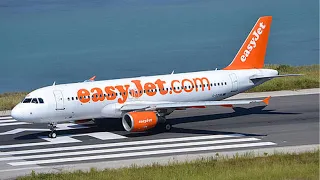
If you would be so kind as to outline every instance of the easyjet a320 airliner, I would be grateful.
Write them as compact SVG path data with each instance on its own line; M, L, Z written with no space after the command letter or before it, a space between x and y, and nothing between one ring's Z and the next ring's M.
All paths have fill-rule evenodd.
M122 123L125 130L131 132L139 132L151 129L160 124L167 130L171 130L171 125L167 122L165 117L175 110L191 108L203 108L207 106L228 106L258 102L263 102L267 104L270 97L263 100L243 100L221 101L226 98L233 96L263 83L273 78L286 76L290 75L279 75L277 71L272 69L263 69L269 33L272 20L272 16L266 16L258 19L258 20L232 62L228 66L221 70L206 71L176 74L149 76L101 81L94 81L95 76L88 81L77 83L54 85L38 89L28 94L22 102L13 109L11 114L14 119L21 121L36 123L48 123L51 131L49 137L56 138L56 124L61 123L86 119L105 118L122 118Z

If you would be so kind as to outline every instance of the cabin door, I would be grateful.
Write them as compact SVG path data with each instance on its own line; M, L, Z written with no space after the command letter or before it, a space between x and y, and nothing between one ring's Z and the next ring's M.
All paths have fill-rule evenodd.
M56 105L56 110L65 110L64 104L64 100L63 96L62 91L56 90L57 91L53 91L55 97Z
M238 82L236 74L233 73L229 75L230 79L231 79L232 87L231 92L234 92L238 91Z

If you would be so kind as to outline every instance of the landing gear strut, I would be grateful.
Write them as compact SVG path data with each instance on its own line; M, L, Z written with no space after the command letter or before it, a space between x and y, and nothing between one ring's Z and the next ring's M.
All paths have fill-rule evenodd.
M49 123L48 125L51 131L48 136L50 138L56 138L57 134L56 136L56 130L57 124L55 123Z

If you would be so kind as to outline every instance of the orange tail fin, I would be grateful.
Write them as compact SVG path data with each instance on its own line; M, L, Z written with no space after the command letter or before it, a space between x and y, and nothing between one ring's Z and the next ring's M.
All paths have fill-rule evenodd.
M224 70L250 69L259 68L263 68L264 64L264 59L265 57L268 40L269 33L272 20L272 16L263 16L265 17L260 17L253 28L245 41L242 46L233 60Z

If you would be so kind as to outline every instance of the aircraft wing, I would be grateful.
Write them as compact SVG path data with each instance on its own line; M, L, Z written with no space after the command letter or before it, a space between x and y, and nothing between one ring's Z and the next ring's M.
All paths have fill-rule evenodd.
M203 108L207 106L223 106L232 107L232 105L242 105L246 104L263 102L268 105L270 97L270 96L262 100L243 100L213 101L207 101L187 102L170 102L160 103L162 102L156 103L151 103L143 102L145 103L128 104L124 105L119 109L122 111L147 110L145 111L150 110L167 109L174 108L172 109L187 108Z

